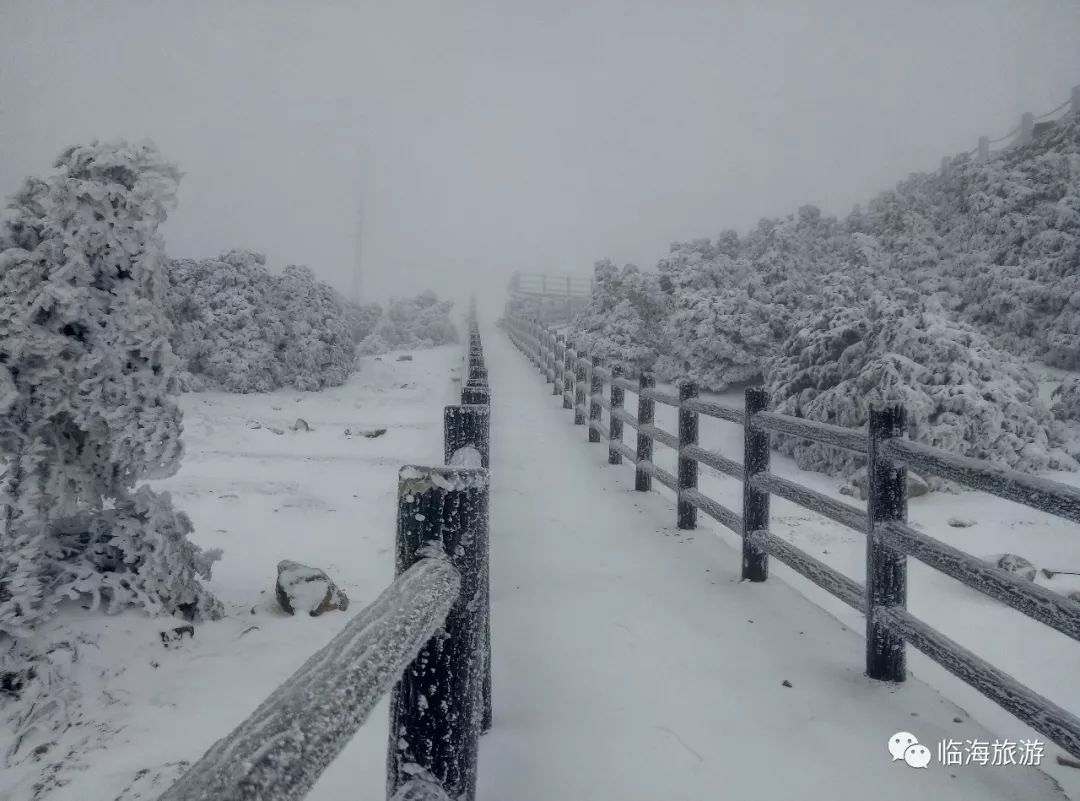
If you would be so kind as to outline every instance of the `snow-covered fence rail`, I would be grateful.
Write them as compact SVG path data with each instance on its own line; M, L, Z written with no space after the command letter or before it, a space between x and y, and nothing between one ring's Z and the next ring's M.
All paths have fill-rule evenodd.
M747 389L742 410L699 399L693 382L678 382L679 394L656 390L654 378L644 373L635 383L574 347L574 343L538 321L509 316L503 325L512 340L537 366L562 397L563 407L574 411L576 425L587 425L589 442L607 441L610 464L629 462L635 466L635 489L648 492L654 478L676 494L678 528L694 528L699 510L742 537L742 577L751 581L766 581L770 555L866 616L866 674L877 680L902 681L906 678L905 645L914 647L1076 757L1080 757L1080 718L1026 687L912 615L906 608L907 560L909 556L1074 639L1080 640L1080 603L1025 580L914 529L907 524L907 466L1080 523L1080 489L943 451L906 439L906 409L895 403L873 405L866 429L851 429L770 412L768 392L760 388ZM863 454L867 459L868 503L864 510L770 473L770 436L776 432ZM867 535L867 579L864 586L769 532L769 498L774 494ZM741 463L699 445L697 433L700 414L743 426L744 454ZM701 463L743 482L742 510L732 510L697 490L697 465ZM663 470L652 461L655 442L673 449L678 455L678 476ZM654 423L657 402L678 409L678 433L665 432ZM636 450L622 442L623 426L637 430ZM637 417L624 408L626 391L637 394ZM608 428L604 427L601 409L608 409Z
M475 795L479 735L491 721L488 537L489 418L487 376L474 312L470 314L466 355L468 379L462 390L463 404L445 409L444 467L403 466L399 474L396 546L396 577L393 583L265 699L247 719L219 741L161 796L159 801L301 801L359 728L383 694L392 693L387 768L387 799L398 801L472 801Z

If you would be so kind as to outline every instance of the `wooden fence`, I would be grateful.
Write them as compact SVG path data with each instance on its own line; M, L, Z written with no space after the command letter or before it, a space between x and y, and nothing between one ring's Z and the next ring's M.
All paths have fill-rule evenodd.
M936 449L906 438L906 412L901 404L873 405L866 429L851 429L770 412L768 392L758 387L746 390L743 409L701 399L693 382L678 382L678 394L657 389L652 377L643 373L636 382L623 376L617 366L609 369L538 320L506 317L503 324L513 342L534 362L579 425L587 425L588 442L606 443L609 464L634 464L636 490L649 491L654 480L676 493L678 528L693 529L700 510L742 537L742 577L751 581L765 581L770 555L866 616L865 671L873 679L897 682L906 680L905 643L913 646L1075 757L1080 758L1080 719L999 670L911 614L906 608L908 555L980 592L1074 639L1080 641L1080 604L934 539L907 524L907 467L934 475L1080 523L1080 489ZM769 472L770 434L793 436L864 455L868 463L868 501L865 509L844 503ZM776 495L867 535L865 587L769 532L769 496ZM742 426L744 443L742 463L698 444L698 424L701 414ZM698 464L703 464L743 483L742 510L729 509L698 491ZM657 402L678 409L678 433L659 429L653 421ZM677 451L677 475L662 469L652 460L655 442ZM623 442L624 425L636 429L636 449ZM636 416L625 408L625 392L637 394Z
M472 801L475 795L479 734L491 724L488 538L489 389L474 307L470 309L461 405L445 407L444 467L404 466L399 473L395 580L376 601L354 616L326 646L315 653L230 734L216 742L158 801L300 801L388 691L392 694L387 766L387 798L397 801Z

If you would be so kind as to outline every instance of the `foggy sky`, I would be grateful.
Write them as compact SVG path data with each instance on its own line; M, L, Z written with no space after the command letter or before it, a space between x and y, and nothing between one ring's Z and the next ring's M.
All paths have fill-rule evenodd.
M237 246L264 251L273 267L302 262L349 295L362 208L362 293L373 300L430 287L460 299L470 288L497 299L513 269L587 273L599 257L651 267L673 241L749 228L763 215L785 214L810 201L838 215L913 171L936 168L942 156L972 148L980 134L999 135L1014 127L1023 111L1043 112L1059 104L1080 80L1080 4L1074 1L910 0L643 2L536 0L429 2L98 0L0 0L0 196L8 197L25 175L45 173L64 145L96 138L152 139L184 172L177 210L165 228L171 256L206 257Z

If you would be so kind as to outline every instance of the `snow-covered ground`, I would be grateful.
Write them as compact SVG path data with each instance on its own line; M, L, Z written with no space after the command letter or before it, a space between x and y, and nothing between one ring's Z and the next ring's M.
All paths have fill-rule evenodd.
M165 646L159 636L184 622L132 613L113 617L65 614L53 622L85 638L75 670L82 702L74 714L78 723L59 737L43 756L0 774L0 800L99 801L154 799L183 768L250 713L261 700L339 630L353 613L372 601L392 580L398 466L405 463L442 463L442 407L451 401L451 370L461 362L459 345L413 352L413 361L367 357L344 386L315 393L284 391L250 396L208 392L183 395L186 453L181 472L158 485L171 491L177 506L192 515L199 545L224 548L224 558L215 565L211 587L226 607L224 620L196 625L194 636ZM312 799L382 798L387 731L385 705L380 707ZM273 592L277 563L286 558L325 569L352 600L347 613L289 617L279 609ZM387 433L374 439L345 433L382 429ZM292 431L297 418L307 421L311 431Z
M778 563L766 584L739 582L740 557L734 538L716 537L708 521L691 533L676 530L674 507L663 493L634 493L632 467L607 465L604 446L586 444L586 435L523 356L500 333L486 340L493 391L493 493L492 566L495 729L482 741L480 780L485 799L512 794L515 799L586 798L713 800L717 798L874 799L1051 798L1057 792L1043 774L1017 767L932 766L919 771L891 761L885 746L894 731L910 731L934 751L940 739L994 740L996 736L918 678L896 687L863 677L863 622L858 616L835 618L799 595ZM810 519L778 505L773 513L777 532L808 532ZM1016 722L1001 731L1016 740L1025 730ZM825 536L842 537L822 523L811 544ZM710 493L724 485L709 478L701 483ZM658 422L675 431L658 407ZM914 598L925 586L917 579L911 591ZM807 548L819 556L829 545Z
M1062 799L1044 773L1014 766L913 769L890 759L885 743L895 731L908 730L933 749L938 741L1034 736L1017 722L912 654L913 680L896 688L863 677L862 620L775 562L769 583L740 583L737 541L704 519L698 532L678 532L668 492L634 493L630 467L609 467L603 446L585 444L585 434L503 333L486 330L487 361L493 389L492 581L495 726L481 741L479 798L715 801L716 797L835 799ZM285 391L264 395L190 394L183 398L188 453L180 474L162 483L196 522L198 543L226 549L211 584L228 611L223 621L198 625L194 636L165 646L158 635L179 622L137 616L64 615L54 623L81 632L78 721L37 761L29 760L0 777L2 801L42 798L52 801L148 801L240 720L392 579L396 472L401 463L442 461L441 407L452 400L451 375L461 351L450 347L414 353L414 361L368 358L345 386L317 393ZM913 564L910 593L912 609L992 661L1070 706L1068 641ZM1067 529L1026 510L975 495L933 495L912 501L910 517L928 531L977 554L1017 550L1042 566L1071 553ZM387 732L385 699L310 795L312 801L383 798ZM352 600L349 613L289 618L279 611L273 597L274 566L285 558L325 568ZM774 499L773 530L861 580L861 538ZM739 457L738 429L702 421L702 442ZM833 493L836 481L800 471L774 455L776 471ZM737 506L737 484L704 472L702 488ZM954 530L943 522L948 516L971 517L978 525ZM351 431L387 428L381 437L344 436ZM658 407L658 424L673 430L673 416ZM300 416L313 430L291 430Z

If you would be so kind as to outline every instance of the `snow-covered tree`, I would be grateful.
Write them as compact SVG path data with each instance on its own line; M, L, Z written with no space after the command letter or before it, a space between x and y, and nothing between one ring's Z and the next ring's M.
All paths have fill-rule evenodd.
M358 346L362 354L377 354L397 349L418 348L428 348L456 342L459 334L449 316L454 304L450 301L439 301L435 293L428 291L411 298L391 299L372 331Z
M789 338L780 357L771 362L767 382L777 412L847 427L861 427L867 423L869 404L875 400L898 400L906 405L910 438L953 452L1023 470L1076 467L1062 447L1061 429L1038 398L1035 378L1017 358L999 350L976 330L927 309L911 294L903 302L879 296L865 306L832 308L819 314ZM790 437L778 437L778 450L794 456L800 467L835 474L849 474L858 464L855 456L842 450Z
M589 304L574 320L570 337L578 349L600 358L606 366L620 365L629 376L651 369L659 353L664 351L660 338L662 325L667 313L669 300L660 289L658 275L653 272L643 272L633 265L626 265L621 271L607 259L594 264L593 292Z
M337 293L329 285L317 280L309 268L290 264L275 282L277 305L286 333L280 349L280 358L291 384L298 389L312 391L343 384L352 370L355 359L354 343L345 307Z
M1080 379L1074 378L1064 382L1053 391L1052 396L1053 401L1052 410L1056 417L1063 420L1080 422Z
M186 516L174 510L167 494L156 494L140 481L173 475L182 459L181 412L175 401L177 361L169 343L170 323L162 308L167 284L160 227L172 205L179 173L148 143L131 145L121 141L72 147L63 152L47 180L29 180L15 197L0 237L0 448L7 463L0 500L5 510L0 538L0 638L22 638L51 615L64 597L86 598L111 610L133 605L154 612L180 612L192 617L217 614L220 608L198 580L208 577L215 554L202 552L186 538L192 527Z
M175 326L174 345L188 372L195 378L187 383L194 389L206 386L233 392L266 392L286 385L309 391L343 384L353 367L355 355L351 314L345 301L328 285L318 280L308 268L291 264L281 275L267 271L265 255L234 249L215 259L173 261L169 271L171 284L168 311Z

